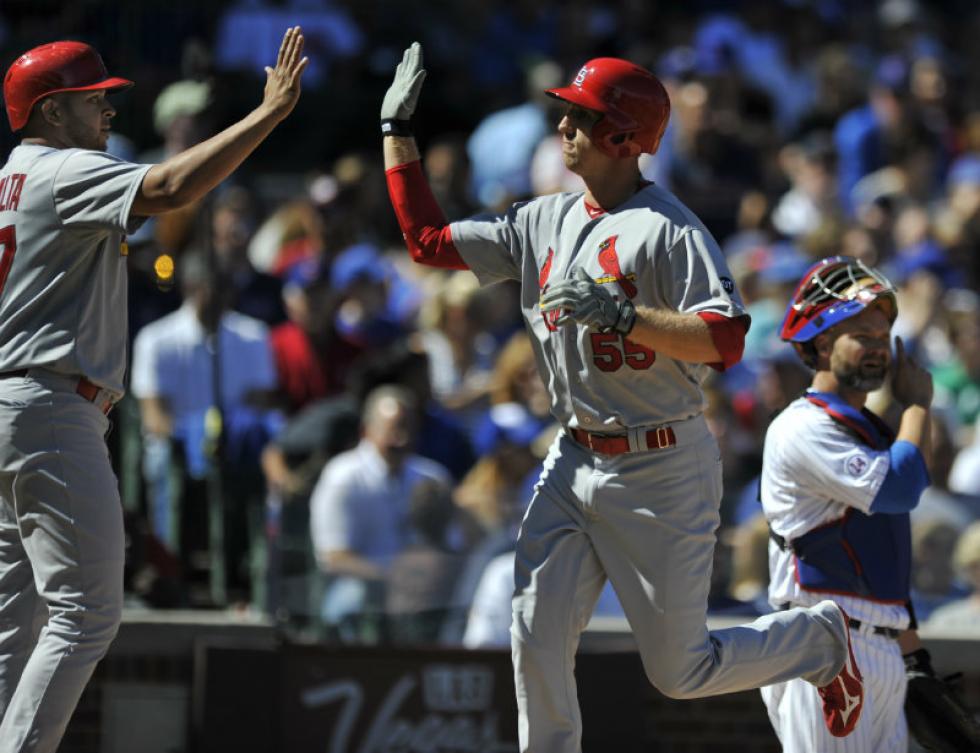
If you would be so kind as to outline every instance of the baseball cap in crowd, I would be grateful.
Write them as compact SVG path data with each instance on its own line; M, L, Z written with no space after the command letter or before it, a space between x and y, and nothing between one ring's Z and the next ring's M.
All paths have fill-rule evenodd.
M548 423L536 417L519 403L502 403L491 407L479 422L473 432L473 445L477 455L484 456L492 453L504 442L519 446L529 447Z
M903 93L908 91L909 85L910 66L902 55L892 54L884 57L880 60L875 69L873 79L876 86L888 89L895 93Z
M180 116L195 116L201 113L209 106L211 99L211 87L209 83L192 80L182 80L168 85L157 97L153 106L153 117L155 130L161 135L165 134L170 125Z
M353 283L363 280L374 282L383 282L389 278L389 265L377 247L368 243L359 243L348 247L339 253L334 259L330 268L330 283L332 288L336 290L343 290L349 288Z
M283 294L287 295L294 292L301 292L306 290L312 285L326 278L323 264L320 258L304 258L292 264L285 269L282 275L283 287Z
M980 153L970 152L962 155L953 162L947 174L947 184L948 188L952 188L963 185L980 186Z
M899 283L903 283L916 272L927 271L936 276L946 288L953 288L961 286L964 282L962 272L955 267L950 261L945 250L935 242L931 240L926 240L911 246L897 250L892 259L887 265L889 278Z
M785 241L781 241L770 245L768 260L760 270L760 279L766 282L780 284L798 281L813 264L813 260L802 252L795 244Z

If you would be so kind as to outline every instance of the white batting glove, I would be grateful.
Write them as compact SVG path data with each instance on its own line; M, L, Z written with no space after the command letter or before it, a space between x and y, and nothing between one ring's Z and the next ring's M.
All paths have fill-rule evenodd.
M402 61L398 64L393 82L387 91L381 106L380 115L382 122L407 122L414 113L426 72L422 66L422 46L415 41L404 53Z
M594 327L603 332L615 331L623 335L629 334L635 323L635 307L627 298L618 303L605 286L597 284L583 268L577 268L573 278L560 281L550 286L540 300L540 307L545 313L558 310L562 312L554 324L561 326L573 320L583 325Z

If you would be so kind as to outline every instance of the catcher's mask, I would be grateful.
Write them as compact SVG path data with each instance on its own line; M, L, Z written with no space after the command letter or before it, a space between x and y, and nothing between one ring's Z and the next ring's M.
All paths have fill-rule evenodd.
M821 260L807 271L797 286L788 305L780 330L781 339L794 344L806 363L812 367L815 359L811 342L815 337L841 322L860 313L871 306L879 306L892 324L897 316L897 304L894 287L884 275L856 259L845 256L833 256Z

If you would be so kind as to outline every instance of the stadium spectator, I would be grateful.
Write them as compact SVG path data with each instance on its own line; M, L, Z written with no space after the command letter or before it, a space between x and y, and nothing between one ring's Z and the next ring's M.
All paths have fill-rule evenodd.
M267 412L277 385L267 328L262 322L228 310L228 287L202 257L191 255L181 260L181 282L184 302L180 309L145 326L134 338L130 391L139 401L143 427L143 466L151 531L188 567L192 548L211 547L200 532L209 528L211 537L219 533L214 527L223 525L227 551L210 555L225 558L229 581L246 592L249 586L245 560L261 545L261 477L257 475L259 453L275 426L275 418ZM214 496L214 487L198 488L217 471L223 479L228 498L223 515L206 526L201 519L207 508L200 495Z
M408 523L409 504L415 487L426 479L448 484L451 478L445 468L412 452L418 427L414 395L403 388L386 384L368 394L363 411L363 434L360 443L353 449L335 456L324 468L311 496L311 533L318 565L327 578L321 615L325 625L337 631L337 636L348 641L377 637L384 600L385 577L394 559L412 544L412 533Z

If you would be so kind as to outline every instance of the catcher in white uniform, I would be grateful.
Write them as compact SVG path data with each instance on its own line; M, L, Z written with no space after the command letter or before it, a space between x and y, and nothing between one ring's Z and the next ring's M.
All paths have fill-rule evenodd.
M124 536L120 498L104 439L112 405L122 395L126 358L126 233L135 231L144 218L180 207L197 200L228 176L295 106L305 65L299 27L287 30L275 69L268 68L264 101L245 118L214 137L158 165L136 165L104 153L114 111L106 92L131 86L133 82L109 76L100 55L88 45L70 41L49 43L28 51L13 63L4 77L4 99L10 126L23 137L0 171L0 753L53 753L97 661L104 655L118 629L123 597Z
M769 602L778 609L813 605L832 597L849 615L854 653L865 680L864 710L852 734L842 741L826 734L819 703L806 683L794 679L761 689L774 727L786 753L906 752L909 734L903 713L906 691L906 668L902 653L914 654L916 639L909 598L911 551L908 514L929 482L923 454L927 449L932 383L930 375L905 355L901 339L896 338L894 362L891 355L890 330L898 312L893 287L881 274L854 259L839 256L824 259L810 269L799 284L788 307L780 334L815 372L809 391L789 405L772 423L766 436L760 496L771 529ZM889 375L892 397L904 407L897 436L865 404L868 393L881 387Z
M648 71L623 60L603 58L586 62L570 86L548 91L568 106L558 126L566 165L585 179L586 192L542 197L513 207L501 216L447 224L423 175L410 123L425 74L418 44L408 48L380 109L389 192L410 252L416 261L443 268L471 269L484 285L506 279L520 280L522 310L542 375L552 396L552 412L564 427L551 448L518 536L512 632L521 750L539 753L578 753L582 730L573 671L577 643L607 578L611 580L632 626L648 678L662 692L681 699L748 689L801 676L820 688L834 734L847 735L858 713L840 718L847 702L841 684L860 697L860 675L850 655L846 618L833 602L767 616L744 628L709 632L706 627L707 594L722 489L719 450L703 419L701 383L711 365L721 369L738 361L748 321L717 244L697 218L670 193L641 179L638 155L656 151L670 112L667 93Z

